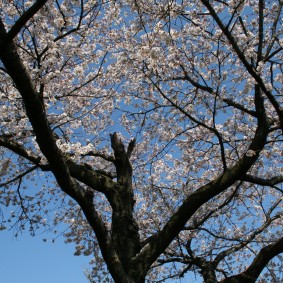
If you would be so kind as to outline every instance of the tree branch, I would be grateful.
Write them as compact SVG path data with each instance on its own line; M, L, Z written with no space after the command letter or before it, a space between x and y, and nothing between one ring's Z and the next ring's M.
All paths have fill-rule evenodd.
M281 253L283 253L283 237L282 237L275 242L261 249L260 251L254 259L251 265L242 273L238 275L230 277L221 281L220 283L243 283L241 282L250 283L254 283L268 263L268 262Z
M228 104L228 105L233 107L237 109L254 117L257 118L256 112L252 110L250 110L246 108L242 105L233 101L230 99L223 99L224 102Z
M116 193L117 188L118 186L116 182L112 181L109 177L104 174L98 173L96 171L90 170L84 165L80 165L75 163L75 162L70 159L69 158L66 162L70 172L71 176L81 182L90 187L94 190L100 192L102 192L107 198L111 205L112 203L113 205L113 198Z
M247 174L243 176L242 180L248 182L264 186L267 186L274 187L275 185L283 182L283 176L277 176L272 178L266 179L261 178L259 177L253 176L249 174Z
M246 239L242 239L242 240L239 244L235 245L232 247L219 253L215 258L213 261L216 265L218 265L220 261L234 252L240 250L244 247L251 243L255 238L258 235L263 231L275 220L280 218L282 216L280 215L276 215L270 218L271 217L269 217L266 222L257 229L250 234Z
M225 35L229 42L232 46L238 57L245 67L248 72L255 80L273 106L277 113L280 121L282 132L283 130L283 111L281 108L279 103L272 94L266 87L264 82L260 76L248 61L244 54L238 45L237 42L230 31L228 29L223 23L212 6L209 0L201 0L201 1L207 9L222 31Z
M99 157L107 161L114 163L115 160L113 156L110 156L100 152L90 151L86 153L81 156L88 156Z
M25 11L15 23L12 27L7 34L7 39L10 40L17 36L17 35L27 22L43 7L48 0L38 0L26 11Z
M246 154L243 155L235 165L229 168L212 181L198 189L190 195L186 199L175 213L166 224L161 231L159 231L143 249L140 254L133 259L134 264L141 264L141 262L149 267L162 253L173 240L180 231L182 230L186 223L198 209L198 208L211 199L224 191L237 181L242 179L242 176L246 174L253 164L257 161L260 152L265 146L270 126L267 120L264 108L264 102L259 92L255 91L255 104L258 117L258 123L256 132ZM254 154L247 154L251 150ZM143 262L146 257L147 261Z
M3 183L0 183L0 187L6 186L18 180L20 180L25 176L33 171L39 167L35 165L36 166L33 166L22 173L18 175L12 179L10 179L7 181Z
M264 34L264 30L263 26L264 20L264 2L266 1L260 0L259 1L258 7L259 9L259 21L258 34L259 44L258 42L257 59L257 63L259 63L262 59L263 42Z
M7 34L1 20L0 25L0 57L4 65L11 77L22 97L24 102L27 115L35 133L37 142L42 152L48 160L50 165L59 185L63 190L74 198L78 198L80 194L78 188L75 183L71 178L62 153L57 146L47 119L44 106L39 95L35 89L31 79L26 70L17 52L17 48L13 42L7 41Z
M17 48L13 42L7 40L7 33L3 23L0 18L0 58L12 79L22 98L25 106L26 112L35 134L37 142L42 152L49 162L51 169L61 189L71 197L76 200L82 209L88 221L95 233L101 248L102 254L114 278L118 278L117 282L128 282L124 280L126 276L122 271L123 267L114 249L112 248L110 236L103 221L96 211L93 204L93 198L89 197L84 189L71 175L64 155L58 148L47 118L44 106L39 95L36 91L31 79L24 66L17 52Z
M28 153L28 152L23 146L12 140L4 136L0 136L0 146L2 146L10 150L20 156L28 160L39 167L40 167L43 169L42 165L40 165L40 162L41 158L34 155ZM45 166L44 168L47 169Z

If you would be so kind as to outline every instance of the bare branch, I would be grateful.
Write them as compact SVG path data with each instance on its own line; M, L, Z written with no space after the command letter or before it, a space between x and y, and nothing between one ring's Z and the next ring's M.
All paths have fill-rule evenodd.
M90 151L86 153L81 156L88 156L99 157L105 160L113 163L115 159L114 158L113 156L110 156L100 152Z
M242 180L248 182L264 186L267 186L274 187L275 185L283 182L283 176L279 176L273 177L269 179L265 179L255 176L249 175L251 174L246 174L243 178Z
M250 110L246 108L242 105L233 101L234 100L228 99L223 99L224 102L228 104L228 105L233 107L239 110L252 116L256 118L257 116L255 111L251 110Z
M41 158L30 153L23 147L25 146L23 146L9 138L6 137L2 135L1 137L0 135L0 146L2 146L10 150L20 156L28 160L34 164L38 165L36 166L41 166L40 163ZM46 167L45 169L47 169Z

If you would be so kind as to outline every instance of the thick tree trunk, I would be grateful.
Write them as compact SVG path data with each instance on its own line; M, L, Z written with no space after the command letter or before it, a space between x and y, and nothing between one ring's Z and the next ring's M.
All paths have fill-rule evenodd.
M111 137L111 145L114 151L115 159L114 166L115 164L117 175L117 181L119 185L113 208L112 219L112 240L117 254L123 265L125 270L133 280L134 283L144 282L144 276L141 275L141 271L137 272L135 270L131 270L129 263L132 258L140 251L141 247L138 225L133 216L133 212L135 203L132 185L132 167L129 159L135 143L133 139L129 144L127 151L125 149L124 145L115 132Z

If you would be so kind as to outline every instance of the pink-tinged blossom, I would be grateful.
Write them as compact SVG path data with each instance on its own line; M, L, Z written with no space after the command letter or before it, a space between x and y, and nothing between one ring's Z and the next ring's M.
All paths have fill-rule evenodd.
M244 282L244 276L251 276L248 269L262 263L259 259L267 248L275 254L250 282L282 282L282 250L273 248L282 245L282 183L283 179L282 152L282 124L283 56L282 1L233 0L229 1L144 1L121 0L117 1L49 1L23 23L17 22L32 5L42 1L0 1L0 14L3 25L0 37L0 156L0 205L11 207L12 211L0 224L0 230L13 226L17 234L27 228L32 234L53 229L56 238L60 229L67 229L62 235L67 243L76 243L75 255L93 255L87 277L97 282L145 282L160 282L170 278L177 279L190 274L202 276L204 282ZM13 43L8 49L18 54L27 74L22 73L32 87L27 95L17 75L19 64L9 66L13 60L7 60L6 47L9 42L2 39L8 31Z

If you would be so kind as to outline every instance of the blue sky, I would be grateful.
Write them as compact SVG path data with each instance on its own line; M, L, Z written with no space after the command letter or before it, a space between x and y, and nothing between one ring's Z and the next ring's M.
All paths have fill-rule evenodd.
M0 231L0 266L1 282L10 283L67 283L89 283L84 274L84 270L90 266L88 264L89 258L82 256L74 256L74 246L70 244L64 244L63 238L59 239L54 243L48 242L44 243L42 239L45 235L32 237L27 233L15 238L12 231Z

